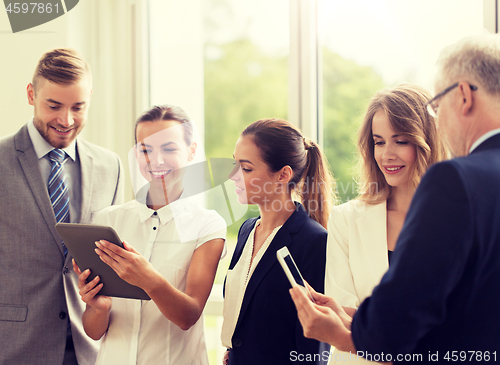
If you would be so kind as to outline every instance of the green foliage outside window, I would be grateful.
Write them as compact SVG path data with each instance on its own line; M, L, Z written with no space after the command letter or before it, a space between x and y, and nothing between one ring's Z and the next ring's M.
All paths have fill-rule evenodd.
M225 44L216 46L211 45L211 53L217 53L217 57L205 58L205 139L206 153L208 157L223 157L230 158L233 154L235 144L242 130L251 123L259 119L272 117L287 118L288 104L288 57L271 57L260 52L259 48L245 38ZM370 67L361 66L352 61L345 59L324 47L323 52L323 91L324 149L337 183L338 194L342 203L357 196L357 188L353 177L356 163L356 133L368 102L375 92L384 87L383 79ZM256 215L256 209L252 209L243 219ZM235 224L229 229L237 231L239 224Z
M323 48L323 147L337 183L337 190L341 203L354 198L358 195L355 180L355 169L357 161L356 149L357 131L371 97L379 90L385 87L382 78L371 67L361 66L352 61L343 58L327 48Z

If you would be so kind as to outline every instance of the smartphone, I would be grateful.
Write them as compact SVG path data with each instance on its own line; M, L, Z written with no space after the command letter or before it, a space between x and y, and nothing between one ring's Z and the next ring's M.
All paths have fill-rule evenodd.
M277 257L292 287L296 287L297 286L310 298L312 302L315 302L310 292L306 286L302 276L295 263L287 247L285 246L276 252Z

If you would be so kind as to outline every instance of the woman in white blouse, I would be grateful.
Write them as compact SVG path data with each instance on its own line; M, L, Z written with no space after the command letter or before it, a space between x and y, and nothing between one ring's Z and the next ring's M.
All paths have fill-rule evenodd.
M102 287L98 277L86 284L89 271L81 272L79 284L82 300L88 304L83 317L84 330L92 339L104 338L98 355L97 364L173 364L208 364L201 315L212 287L219 260L223 251L226 228L225 221L215 212L200 207L184 194L183 180L185 168L194 157L197 145L193 141L192 126L183 110L177 107L165 105L154 107L144 113L137 121L135 154L141 174L148 182L144 196L120 206L113 206L96 214L94 223L112 226L124 242L124 249L105 241L97 242L96 252L122 279L143 289L150 297L152 301L144 301L102 296L98 293Z
M264 119L253 123L244 130L236 144L234 155L238 170L231 178L235 183L239 202L243 204L257 204L261 217L246 220L240 229L236 246L225 282L224 319L222 330L222 343L230 350L226 353L225 362L231 365L272 365L298 362L310 364L326 364L329 346L304 337L295 307L289 295L290 284L276 257L276 251L287 246L305 280L318 290L323 292L324 282L324 265L326 261L326 223L332 196L331 179L324 156L317 144L304 137L300 131L287 121L279 119ZM293 202L292 194L302 202Z
M334 207L329 217L328 230L327 261L325 288L326 295L334 297L343 307L357 308L364 299L371 295L373 288L377 285L388 268L391 255L402 227L414 193L421 178L428 168L445 157L445 151L442 143L438 136L434 119L427 113L426 104L431 97L423 88L410 85L400 85L394 88L380 91L372 98L360 129L358 141L360 176L360 193L357 198L339 206ZM349 362L351 357L347 354L336 351L332 355L331 363ZM363 362L363 358L357 358L354 362Z

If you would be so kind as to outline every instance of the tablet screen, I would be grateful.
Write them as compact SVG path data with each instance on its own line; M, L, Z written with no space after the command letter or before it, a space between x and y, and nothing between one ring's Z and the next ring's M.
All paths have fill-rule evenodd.
M128 283L119 277L114 270L101 260L95 251L96 246L95 242L99 240L106 240L122 247L122 241L112 227L88 224L66 223L56 223L56 229L82 272L88 268L91 272L87 280L90 281L98 275L103 286L99 294L108 296L135 299L149 300L150 298L143 289Z

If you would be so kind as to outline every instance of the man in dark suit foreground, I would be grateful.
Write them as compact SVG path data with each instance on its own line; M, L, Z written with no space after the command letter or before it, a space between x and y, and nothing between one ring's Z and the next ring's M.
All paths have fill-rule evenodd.
M91 213L123 200L123 183L121 163L117 155L105 149L76 138L85 125L91 96L91 73L87 62L75 51L68 49L57 49L43 55L38 64L32 81L27 88L28 103L34 106L34 117L15 134L0 139L0 364L94 364L99 343L91 340L83 331L81 316L85 308L78 294L78 277L72 269L71 258L55 229L56 222L89 222ZM63 162L59 161L53 156L58 156Z
M329 343L343 351L351 351L353 357L362 356L369 360L382 361L426 363L448 363L458 361L468 363L500 361L500 191L500 35L483 35L465 39L445 49L438 60L438 73L435 85L436 95L428 105L429 111L436 115L438 128L456 158L434 165L423 178L415 194L394 254L394 261L380 283L362 304L352 318L331 298L316 294L316 304L311 303L296 287L291 291L306 336Z

